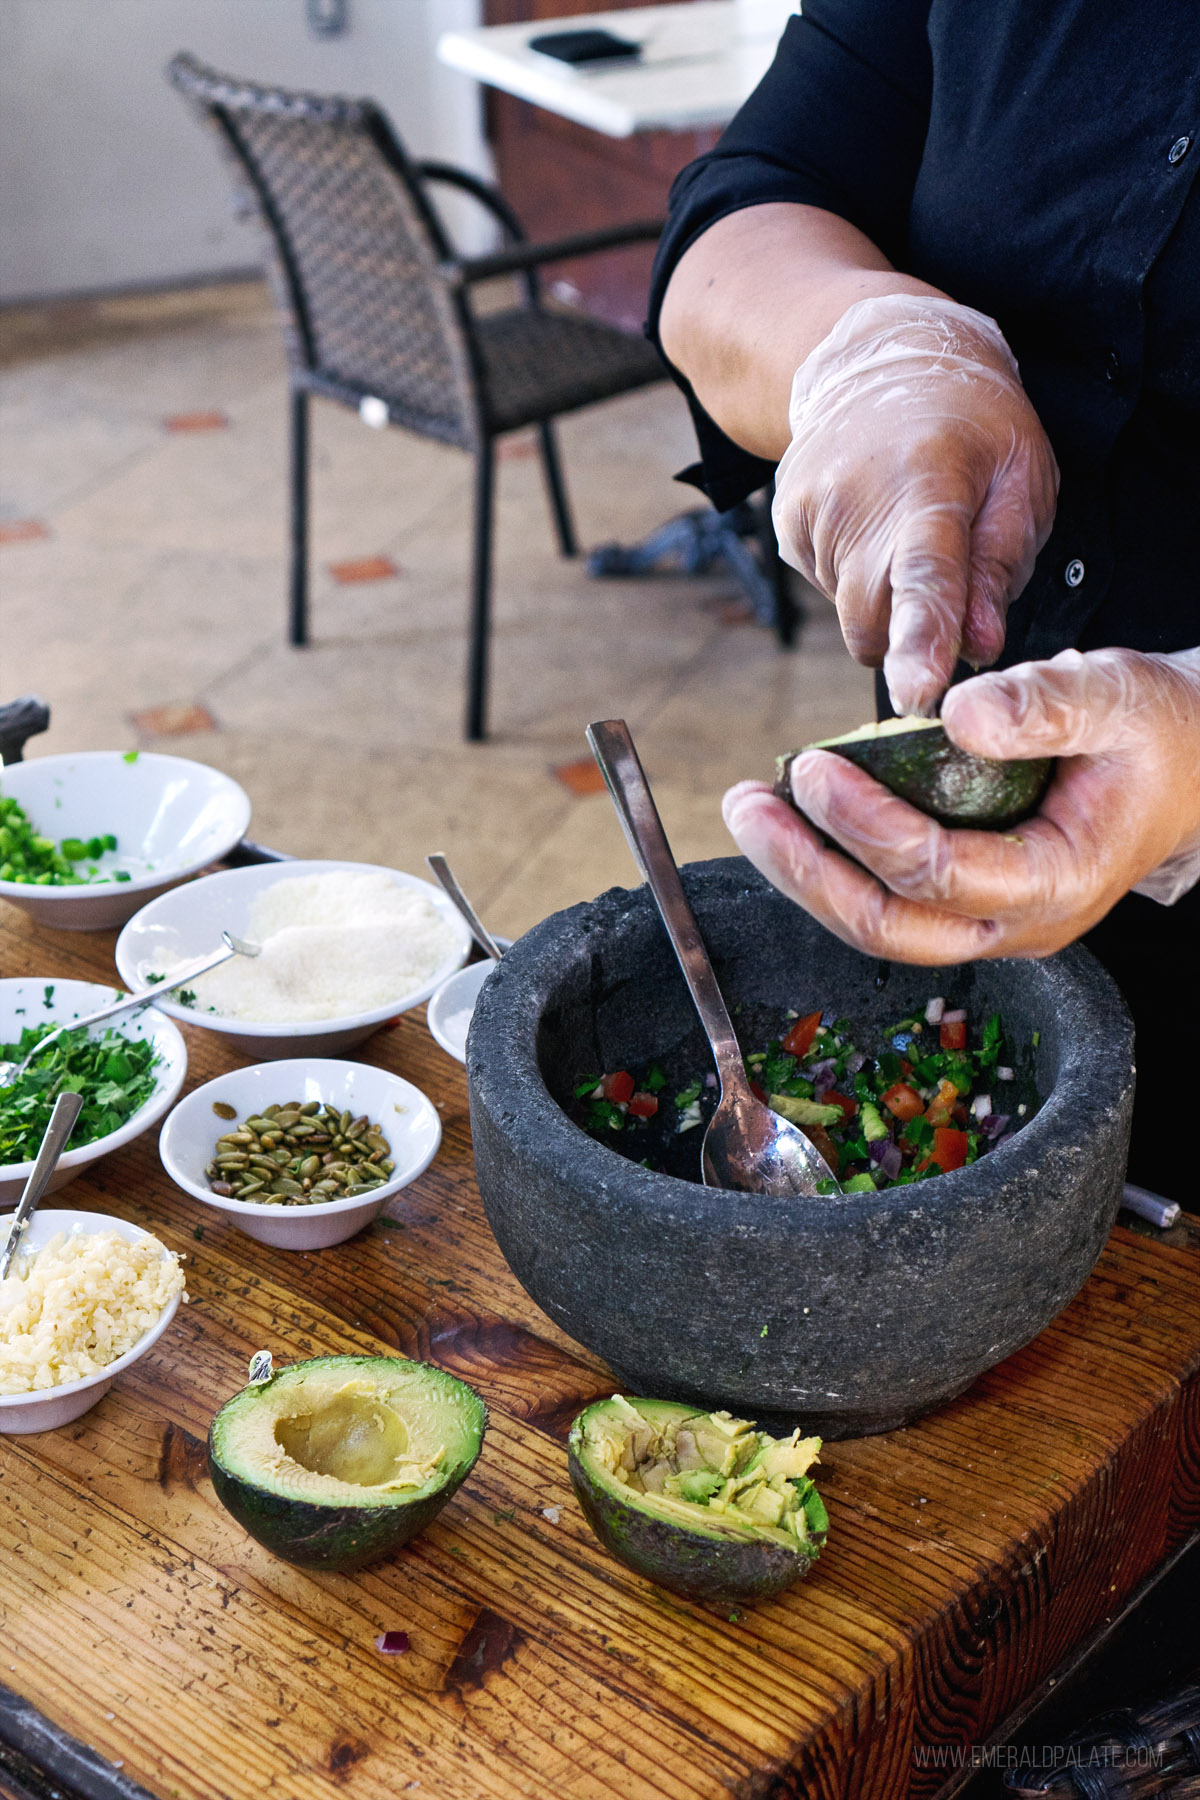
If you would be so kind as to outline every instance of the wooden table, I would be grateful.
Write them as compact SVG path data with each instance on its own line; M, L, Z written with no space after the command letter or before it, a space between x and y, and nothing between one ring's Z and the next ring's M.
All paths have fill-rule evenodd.
M161 1342L76 1426L0 1443L1 1737L16 1738L91 1795L148 1792L165 1800L396 1800L533 1800L900 1799L952 1791L958 1780L943 1757L995 1734L1200 1523L1200 1220L1159 1241L1118 1228L1089 1284L1056 1324L949 1407L905 1432L827 1447L820 1477L833 1523L827 1552L810 1579L772 1603L729 1616L689 1604L624 1571L592 1539L566 1482L564 1435L577 1409L612 1386L604 1367L557 1331L510 1277L486 1226L473 1180L463 1071L434 1046L418 1012L372 1038L363 1055L412 1079L438 1100L446 1136L436 1164L355 1241L314 1255L269 1251L176 1191L159 1167L155 1132L76 1179L63 1199L137 1220L186 1255L190 1302ZM215 1407L244 1383L251 1353L265 1346L281 1361L331 1352L388 1351L435 1361L479 1388L492 1412L480 1464L432 1528L390 1563L353 1577L315 1577L288 1567L250 1542L216 1502L206 1472L204 1438ZM111 937L50 934L0 904L0 970L112 980ZM193 1085L234 1065L206 1032L188 1032ZM373 1643L382 1629L407 1630L410 1654L384 1659ZM91 1746L104 1763L70 1762L70 1739Z

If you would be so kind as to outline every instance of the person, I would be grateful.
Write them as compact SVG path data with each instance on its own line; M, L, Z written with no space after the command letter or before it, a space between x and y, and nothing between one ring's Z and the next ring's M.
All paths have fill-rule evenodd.
M678 177L654 272L649 327L690 402L702 456L696 479L722 509L775 478L774 518L783 556L835 602L849 652L882 672L891 711L940 715L955 742L983 756L1057 756L1056 775L1036 817L1012 833L948 832L828 752L797 758L792 778L812 830L761 781L740 782L725 798L725 818L741 849L774 883L846 940L879 957L938 966L985 956L1045 956L1082 937L1118 979L1136 1019L1139 1070L1130 1178L1189 1205L1196 1187L1189 1128L1177 1110L1195 1058L1191 1038L1200 986L1200 52L1200 7L1137 8L1130 0L991 0L805 0L764 79L715 147Z

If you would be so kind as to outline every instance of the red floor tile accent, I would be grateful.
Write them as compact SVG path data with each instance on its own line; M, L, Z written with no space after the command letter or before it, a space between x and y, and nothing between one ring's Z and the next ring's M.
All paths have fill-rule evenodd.
M163 418L164 427L168 432L179 433L200 432L227 428L230 422L226 415L219 411L199 411L169 415Z
M51 534L49 528L42 521L34 519L8 521L0 523L0 544L18 543L49 538Z
M329 572L335 581L342 585L380 580L399 575L401 569L389 558L381 554L369 557L329 564Z
M155 736L182 735L216 729L216 721L204 706L198 703L176 703L150 708L131 714L131 721L138 731Z
M605 788L604 778L596 762L591 757L554 767L551 772L576 798L602 792Z

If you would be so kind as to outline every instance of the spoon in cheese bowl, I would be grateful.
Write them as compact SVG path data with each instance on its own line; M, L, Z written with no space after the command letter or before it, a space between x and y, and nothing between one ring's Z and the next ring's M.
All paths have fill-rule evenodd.
M190 983L201 975L238 955L257 958L262 947L227 931L222 931L223 947L221 951L209 954L155 986L151 991L125 996L109 1005L59 1026L38 1041L21 1061L0 1061L0 1088L11 1086L49 1045L64 1033L90 1027L110 1019L133 1013L153 1004L157 998Z

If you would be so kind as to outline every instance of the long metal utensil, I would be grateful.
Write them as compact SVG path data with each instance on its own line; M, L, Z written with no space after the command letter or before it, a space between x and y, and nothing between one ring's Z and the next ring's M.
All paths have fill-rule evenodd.
M236 955L255 957L260 954L260 946L224 930L222 936L224 947L220 952L209 955L150 990L121 999L82 1017L63 1024L42 1038L20 1062L0 1061L0 1088L10 1086L53 1041L65 1032L88 1027L106 1020L135 1012L213 969Z
M0 1281L6 1278L20 1242L64 1150L83 1105L83 1096L74 1092L64 1092L58 1096L31 1172L10 1223L8 1238L0 1258Z
M427 865L467 924L475 940L486 955L497 961L501 959L503 952L481 921L456 880L444 855L438 851L425 856Z
M830 1194L842 1191L831 1169L801 1130L758 1101L751 1091L733 1026L628 728L622 719L590 724L586 733L635 859L653 895L710 1044L720 1079L720 1100L701 1144L704 1185L784 1197L816 1194L818 1183L832 1183Z

